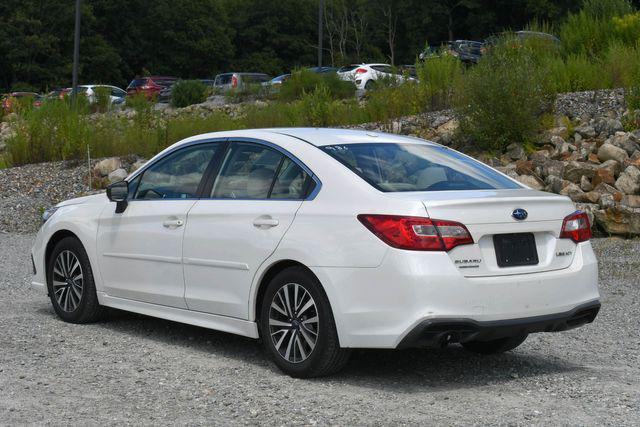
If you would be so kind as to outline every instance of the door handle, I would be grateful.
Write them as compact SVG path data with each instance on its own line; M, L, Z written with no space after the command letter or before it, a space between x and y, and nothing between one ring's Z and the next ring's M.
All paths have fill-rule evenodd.
M253 221L253 225L258 228L263 229L274 227L278 225L279 225L279 220L273 218L269 216L262 216L257 218Z
M166 228L177 228L182 226L183 224L184 226L184 221L180 219L171 219L163 222L163 226Z

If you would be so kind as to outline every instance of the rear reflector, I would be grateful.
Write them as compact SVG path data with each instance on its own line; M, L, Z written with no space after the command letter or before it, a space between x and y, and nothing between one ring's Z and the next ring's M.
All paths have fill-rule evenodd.
M369 215L363 214L358 216L358 220L381 240L393 247L401 249L421 251L448 251L459 245L473 244L473 240L465 225L456 222L419 217L413 217L389 215Z
M577 211L564 218L563 224L560 235L560 238L567 238L572 240L577 243L589 240L592 236L590 222L587 214L582 211Z

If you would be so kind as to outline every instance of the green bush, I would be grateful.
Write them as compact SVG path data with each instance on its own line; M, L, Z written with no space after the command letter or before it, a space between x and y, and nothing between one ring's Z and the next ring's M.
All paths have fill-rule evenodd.
M95 104L91 107L93 107L94 112L104 112L108 111L111 107L111 89L107 87L94 87L95 99Z
M453 88L461 81L463 69L461 62L456 58L449 55L443 56L430 58L424 61L419 62L416 66L416 70L419 81L418 90L419 90L423 107L434 110L448 108L451 106L453 94Z
M208 90L207 86L199 80L180 80L172 87L171 106L178 108L183 108L187 106L204 102L207 98Z
M284 102L288 102L301 99L307 94L314 92L317 88L321 86L325 87L330 99L346 99L354 96L355 92L355 87L352 82L341 80L336 73L316 73L309 70L297 70L292 73L291 77L282 84L277 94L277 99Z
M13 124L16 134L7 141L6 154L6 159L10 164L15 165L73 158L81 158L86 152L86 144L92 130L82 116L87 113L84 105L74 109L70 102L58 101L44 103L41 108L28 110L16 118Z
M490 51L477 66L469 70L457 88L456 109L461 119L461 130L476 141L480 148L488 150L502 150L512 142L530 142L539 128L542 115L550 108L552 97L552 87L548 79L548 75L526 47L514 42L513 38L506 38Z

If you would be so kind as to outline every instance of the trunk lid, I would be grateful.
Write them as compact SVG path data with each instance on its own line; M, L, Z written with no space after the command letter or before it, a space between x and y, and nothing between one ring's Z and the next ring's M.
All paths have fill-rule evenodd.
M563 269L568 267L572 262L576 245L571 239L559 239L564 218L576 210L570 198L528 189L509 189L505 190L453 191L410 193L422 201L430 218L455 221L465 225L473 237L474 244L459 246L448 252L449 256L454 264L465 277L499 276L539 272ZM517 257L514 253L521 250L518 245L509 247L505 256L505 246L493 239L495 235L518 234L521 238L523 233L531 233L538 261L529 265L507 266L500 266L496 249L496 244L501 246L502 257ZM512 215L516 209L523 209L527 214L526 219L516 220ZM402 197L412 197L407 193L393 193Z

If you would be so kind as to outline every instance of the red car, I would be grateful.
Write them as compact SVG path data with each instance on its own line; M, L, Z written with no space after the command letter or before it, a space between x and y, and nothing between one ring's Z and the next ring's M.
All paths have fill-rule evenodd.
M4 113L9 113L13 111L14 104L17 99L24 98L33 98L33 104L36 108L41 105L41 98L39 94L30 92L13 92L5 95L2 99L2 109L6 112Z
M171 87L177 80L177 78L173 77L151 76L147 77L136 78L130 83L126 89L128 97L129 96L140 94L144 94L147 99L152 100L160 100L161 91Z

